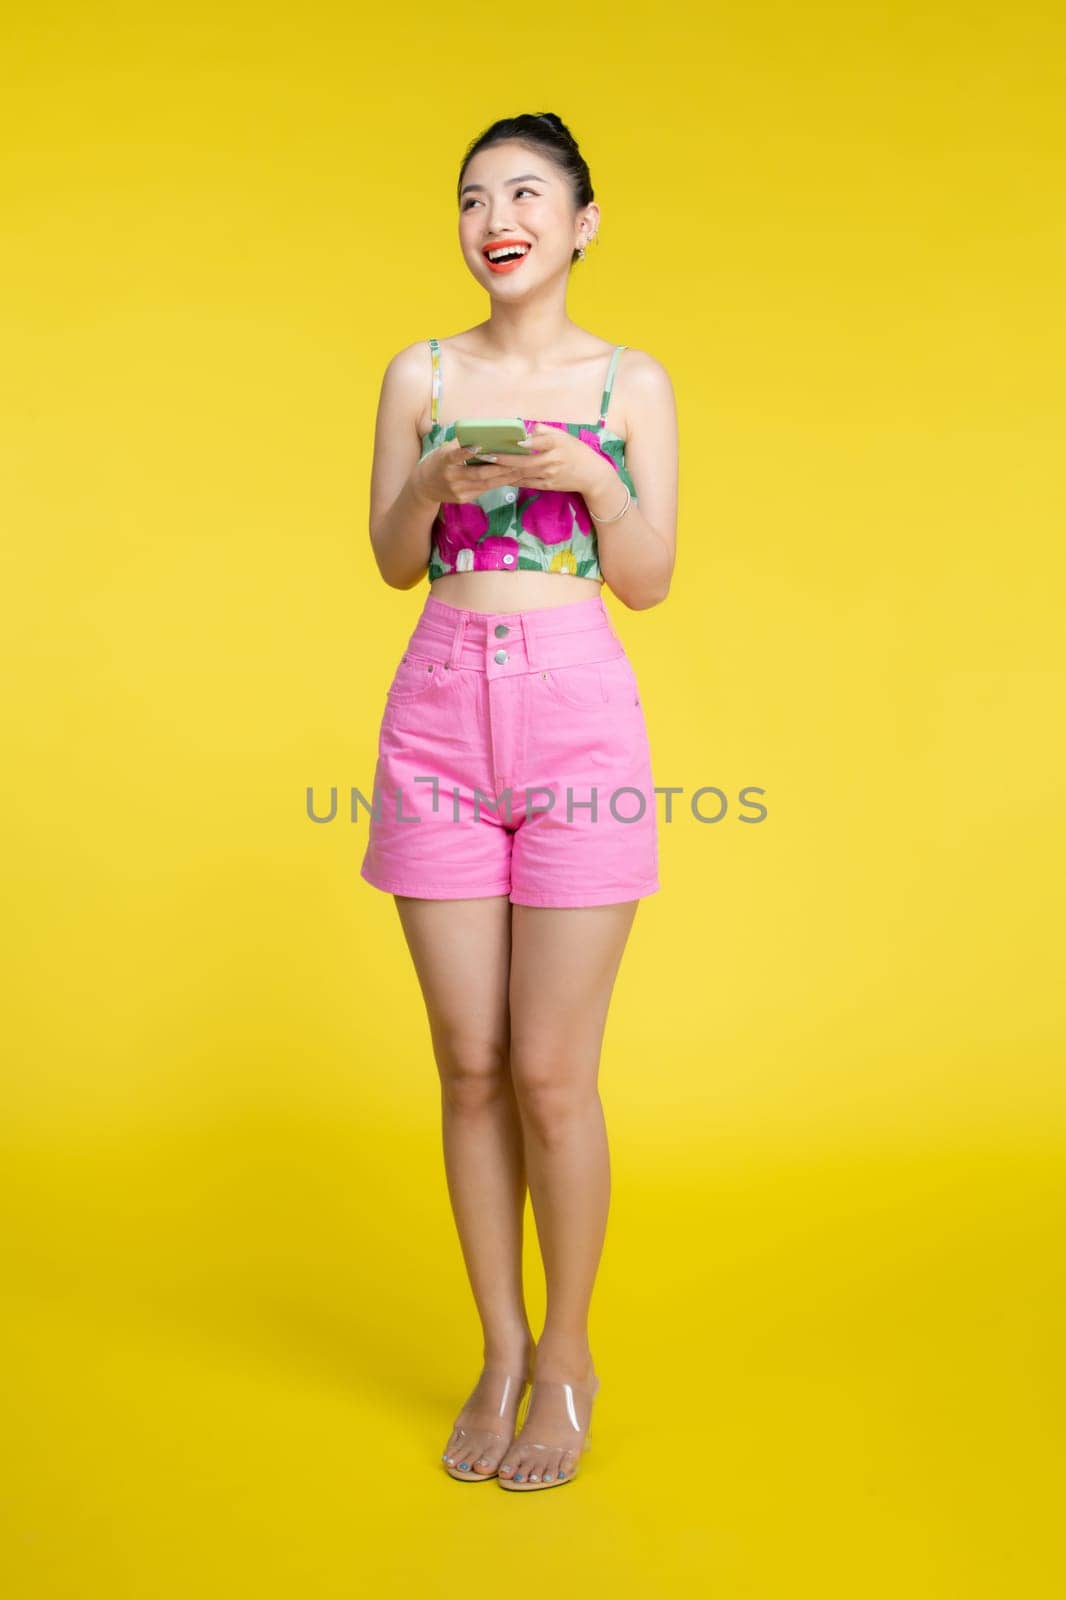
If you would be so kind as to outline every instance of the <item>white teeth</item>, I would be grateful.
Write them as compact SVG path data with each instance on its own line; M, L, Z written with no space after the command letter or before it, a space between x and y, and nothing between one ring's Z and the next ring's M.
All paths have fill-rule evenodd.
M513 247L501 247L494 251L489 251L485 252L488 259L495 262L506 258L512 255L523 255L528 253L529 246L517 246Z

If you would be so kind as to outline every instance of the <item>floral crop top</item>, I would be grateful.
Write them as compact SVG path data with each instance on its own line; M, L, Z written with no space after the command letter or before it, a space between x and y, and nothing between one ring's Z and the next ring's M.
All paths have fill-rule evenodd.
M581 493L501 485L468 503L443 502L432 526L428 581L453 571L488 570L514 571L527 570L568 573L603 581L598 559L596 529ZM626 346L618 345L613 352L596 425L543 420L540 424L568 431L611 462L637 504L635 488L625 464L625 443L619 435L604 428L619 357ZM441 377L439 340L430 339L433 374L431 429L422 439L421 457L454 435L455 424L439 424ZM528 430L541 419L521 419Z

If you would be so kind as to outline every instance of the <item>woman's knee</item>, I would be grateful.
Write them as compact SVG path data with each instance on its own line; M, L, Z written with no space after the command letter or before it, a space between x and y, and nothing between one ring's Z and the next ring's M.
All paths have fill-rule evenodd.
M450 1033L435 1041L435 1053L444 1098L449 1106L457 1109L476 1110L492 1102L504 1092L511 1093L507 1040L474 1036L467 1034Z
M563 1136L574 1120L585 1114L597 1097L594 1069L585 1071L575 1061L573 1051L563 1048L549 1056L513 1055L511 1065L511 1074L515 1093L524 1122L541 1138L550 1139Z

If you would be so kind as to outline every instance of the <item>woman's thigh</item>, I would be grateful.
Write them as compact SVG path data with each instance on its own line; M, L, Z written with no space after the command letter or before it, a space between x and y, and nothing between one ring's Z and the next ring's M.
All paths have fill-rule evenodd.
M640 900L597 906L569 908L513 906L509 983L510 1065L517 1094L528 1099L543 1091L556 1100L585 1099L595 1088L607 1014L622 957Z
M395 895L394 899L424 999L436 1060L443 1084L456 1090L465 1086L471 1095L496 1087L495 1079L507 1075L509 1051L509 993L512 907L506 894L468 899L428 899Z

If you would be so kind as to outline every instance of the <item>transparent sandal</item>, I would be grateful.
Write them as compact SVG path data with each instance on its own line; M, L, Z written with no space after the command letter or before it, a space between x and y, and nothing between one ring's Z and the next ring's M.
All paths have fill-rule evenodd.
M589 1385L534 1378L530 1388L526 1413L527 1417L538 1392L550 1395L567 1420L561 1426L564 1435L554 1440L526 1439L524 1426L516 1435L516 1443L520 1442L525 1449L540 1452L544 1456L564 1451L575 1457L592 1446L590 1428L592 1407L600 1386L598 1377ZM572 1481L576 1473L576 1460L567 1467L565 1456L563 1468L556 1476L542 1476L534 1464L528 1476L497 1476L498 1486L504 1489L522 1491L554 1487Z
M476 1434L484 1435L488 1431L493 1442L499 1440L508 1446L513 1436L513 1427L508 1427L508 1419L514 1406L516 1426L524 1394L530 1381L526 1375L517 1375L486 1369L458 1415L466 1417L466 1427L460 1427L457 1419L453 1426L453 1434L458 1434L457 1443L440 1457L448 1475L462 1482L489 1481L497 1475L497 1471L474 1470L475 1459L470 1442ZM476 1459L480 1459L488 1445L484 1443L479 1447ZM474 1394L479 1395L476 1404L472 1404Z

